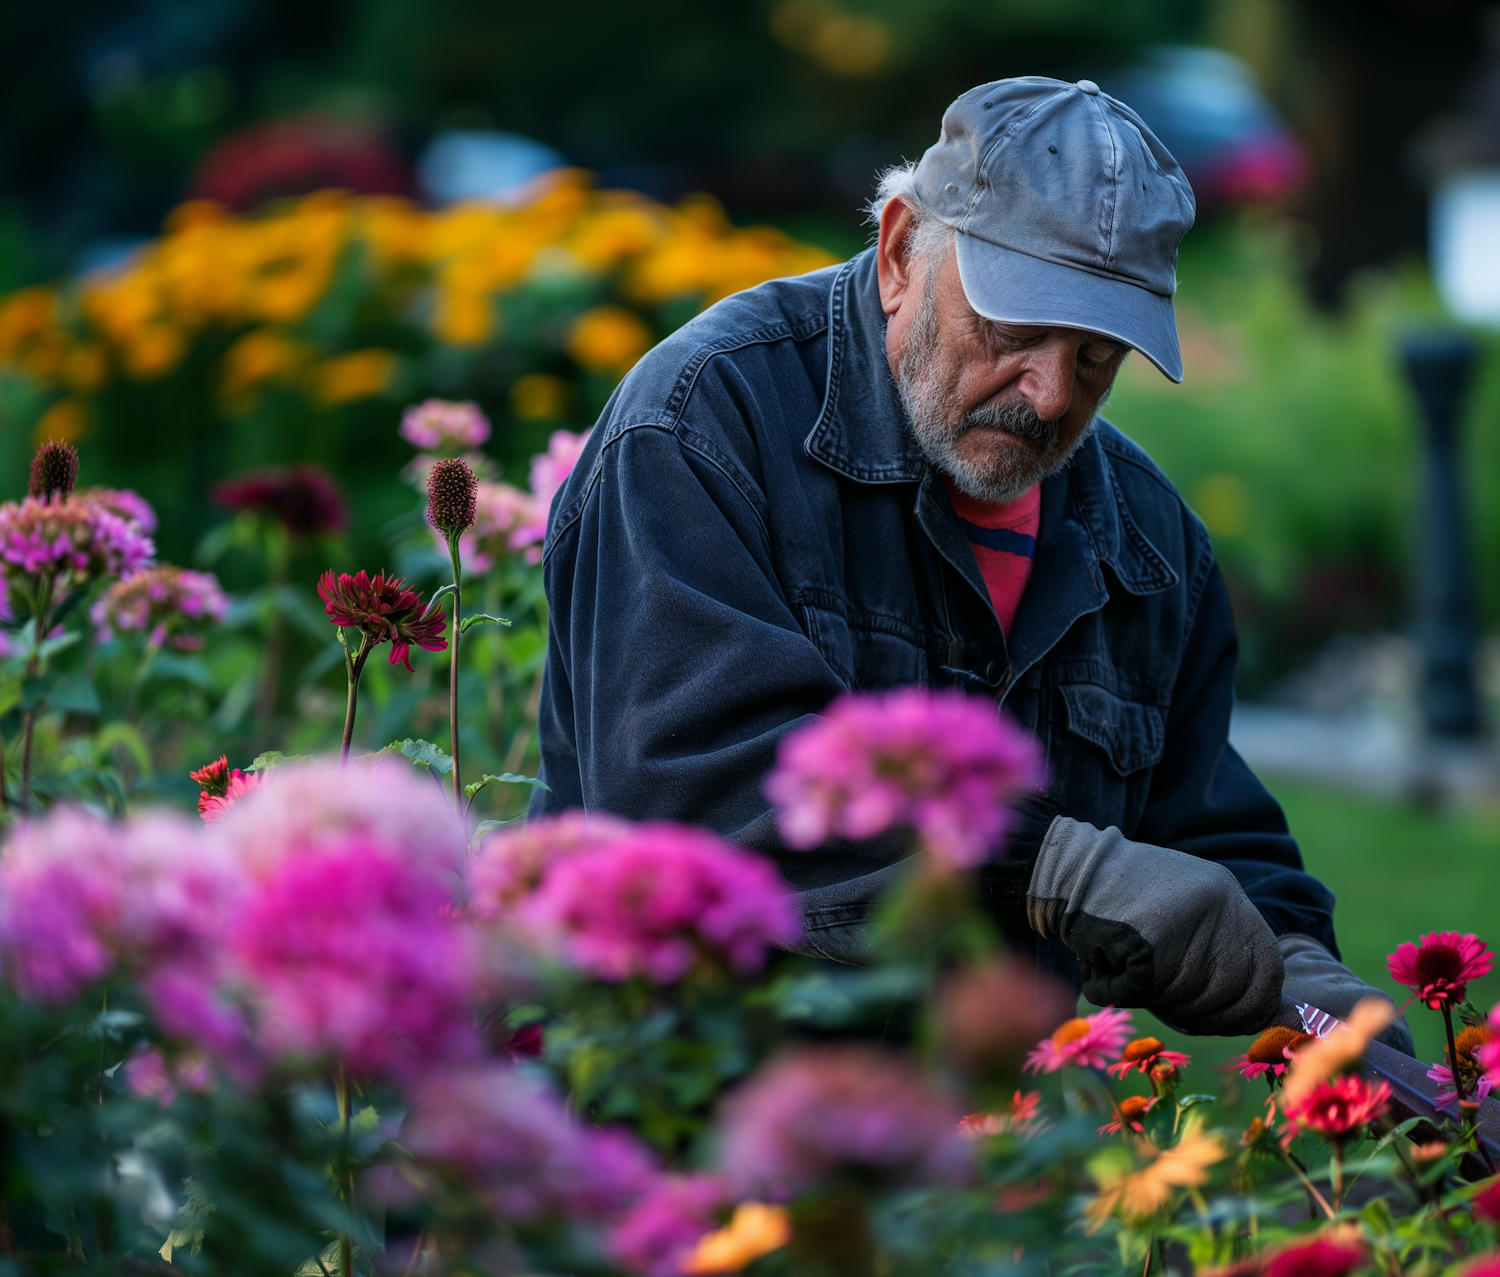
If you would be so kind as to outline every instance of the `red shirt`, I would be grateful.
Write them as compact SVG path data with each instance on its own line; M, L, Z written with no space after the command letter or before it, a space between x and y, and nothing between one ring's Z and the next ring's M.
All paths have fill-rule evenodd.
M964 494L944 476L944 483L954 509L963 525L1001 627L1008 638L1018 606L1031 573L1040 518L1040 485L1034 485L1015 501L999 504L979 501Z

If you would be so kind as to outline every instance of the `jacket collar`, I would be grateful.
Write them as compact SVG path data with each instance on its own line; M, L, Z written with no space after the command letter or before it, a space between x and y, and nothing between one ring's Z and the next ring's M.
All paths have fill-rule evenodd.
M930 469L910 430L889 365L886 349L886 319L879 302L875 252L869 248L846 263L834 277L829 300L828 376L822 409L804 444L807 455L848 479L869 484L919 482ZM1108 594L1095 563L1107 563L1127 592L1144 595L1172 587L1177 574L1131 519L1100 435L1114 429L1102 421L1093 437L1086 441L1063 471L1044 482L1042 538L1066 541L1076 571L1080 553L1087 563L1086 576L1101 607Z

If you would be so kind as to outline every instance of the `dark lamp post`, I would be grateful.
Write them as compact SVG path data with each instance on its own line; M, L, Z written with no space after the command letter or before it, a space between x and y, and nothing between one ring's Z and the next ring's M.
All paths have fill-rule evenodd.
M1476 343L1460 334L1435 332L1408 336L1400 345L1400 355L1426 427L1427 461L1417 573L1419 635L1425 666L1420 702L1428 728L1435 737L1470 737L1480 733L1481 718L1474 676L1476 636L1470 580L1464 495L1460 478L1458 428L1477 353Z

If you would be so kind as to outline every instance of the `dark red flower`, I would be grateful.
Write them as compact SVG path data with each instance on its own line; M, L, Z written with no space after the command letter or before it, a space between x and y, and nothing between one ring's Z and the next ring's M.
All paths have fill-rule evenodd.
M316 466L299 465L288 467L274 467L249 473L215 486L213 493L214 500L221 507L237 511L253 511L268 514L278 519L291 535L304 536L338 532L345 526L346 516L343 496L332 477Z
M226 756L221 755L219 759L209 763L198 769L189 773L189 778L199 785L205 799L209 797L222 796L226 793L230 781L231 775Z
M36 452L31 465L27 495L46 501L64 498L71 494L76 486L79 467L78 453L72 445L60 442L47 442Z
M1475 1215L1493 1222L1500 1222L1500 1178L1496 1178L1483 1190L1470 1199L1470 1207Z
M428 487L429 495L428 518L433 527L446 535L455 535L464 531L475 523L477 512L477 478L466 462L459 457L435 461L428 473Z
M391 664L402 663L410 673L413 669L408 656L411 644L434 653L445 650L448 642L442 634L447 617L440 609L424 616L424 606L418 593L406 587L403 579L379 574L372 578L363 570L354 575L333 573L330 569L321 577L317 588L330 622L337 626L357 629L369 636L372 645L388 641L392 643Z

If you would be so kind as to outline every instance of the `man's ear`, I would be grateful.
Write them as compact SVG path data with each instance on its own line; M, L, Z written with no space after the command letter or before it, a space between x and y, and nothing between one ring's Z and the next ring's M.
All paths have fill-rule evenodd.
M890 198L882 209L876 250L878 280L882 309L888 315L894 314L901 306L913 284L909 235L914 217L912 207L900 198Z

